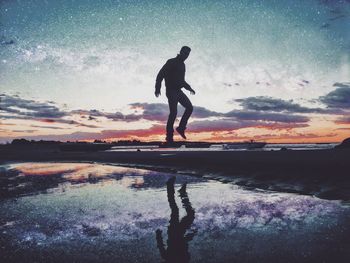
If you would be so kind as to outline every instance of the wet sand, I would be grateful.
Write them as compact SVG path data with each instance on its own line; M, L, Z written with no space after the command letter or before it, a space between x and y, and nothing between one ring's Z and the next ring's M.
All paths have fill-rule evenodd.
M48 146L44 147L29 146L25 147L15 147L9 145L0 147L0 163L15 161L81 161L107 163L164 171L189 174L219 180L223 182L233 182L238 185L253 188L314 195L326 199L336 199L350 201L350 188L349 163L350 149L346 149L282 151L195 151L188 152L174 151L145 151L91 152L62 152L57 148Z

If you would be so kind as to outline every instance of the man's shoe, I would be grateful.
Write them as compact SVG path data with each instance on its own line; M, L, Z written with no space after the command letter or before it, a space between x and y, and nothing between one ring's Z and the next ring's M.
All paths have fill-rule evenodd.
M185 129L181 129L180 127L177 127L176 130L180 135L182 138L187 139L185 135Z

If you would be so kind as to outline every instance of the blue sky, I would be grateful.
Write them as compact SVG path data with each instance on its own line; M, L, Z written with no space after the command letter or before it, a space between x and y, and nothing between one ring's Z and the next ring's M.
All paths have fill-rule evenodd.
M187 80L197 92L191 99L196 106L223 113L243 109L237 100L246 98L263 96L297 103L305 107L328 108L319 98L328 94L336 89L335 83L348 83L350 79L350 2L318 0L300 1L272 0L268 1L59 1L1 1L1 35L0 88L2 94L40 102L52 102L63 111L92 110L130 114L135 110L130 104L137 103L166 103L165 97L155 98L153 93L156 73L166 60L175 56L182 45L189 45L193 49L187 62ZM134 129L155 124L138 121L129 127ZM315 122L320 123L318 118L325 119L327 115L317 115Z

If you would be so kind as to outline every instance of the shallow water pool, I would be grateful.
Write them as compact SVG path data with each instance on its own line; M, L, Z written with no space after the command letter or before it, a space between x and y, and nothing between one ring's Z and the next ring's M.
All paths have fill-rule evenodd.
M91 163L16 163L0 165L0 233L1 257L8 262L183 262L347 262L350 258L350 207L338 201L324 200L309 196L253 190L248 190L230 183L226 184L193 176L166 173L108 165Z

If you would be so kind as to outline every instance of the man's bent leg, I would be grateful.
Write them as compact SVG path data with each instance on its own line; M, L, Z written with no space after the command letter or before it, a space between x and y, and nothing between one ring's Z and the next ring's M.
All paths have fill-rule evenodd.
M167 93L169 108L170 112L168 118L166 129L167 136L167 140L168 142L172 142L173 140L173 135L174 131L173 127L175 120L177 116L177 110L178 98L177 94L173 94L169 93L168 95Z
M185 109L185 111L182 117L179 125L179 129L183 131L186 129L187 124L188 120L191 115L193 111L193 107L191 102L187 96L181 91L180 90L179 98L179 102Z

